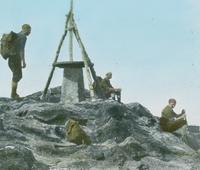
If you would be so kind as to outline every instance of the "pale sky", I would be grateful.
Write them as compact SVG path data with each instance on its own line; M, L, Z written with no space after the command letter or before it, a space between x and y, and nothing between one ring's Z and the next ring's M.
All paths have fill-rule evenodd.
M122 88L122 99L125 103L138 102L148 108L154 115L159 116L161 111L166 104L169 98L173 97L177 99L177 106L175 110L178 114L182 108L186 109L187 116L189 124L200 125L200 118L199 114L200 107L199 103L200 91L200 22L200 0L107 0L74 0L75 11L75 18L82 40L91 59L94 63L97 74L103 77L106 72L113 71L112 85ZM19 85L19 92L22 96L43 90L48 77L58 44L64 31L65 15L68 13L70 1L68 0L51 1L47 0L0 0L1 9L0 12L0 35L7 32L12 31L19 32L22 24L27 23L32 26L32 34L27 38L26 51L27 68L23 72L23 78ZM0 59L0 66L1 71L0 80L0 97L10 97L10 89L11 73L7 65L7 61ZM54 75L51 88L62 84L62 71L57 69ZM69 60L67 39L61 52L60 61ZM81 55L80 50L75 44L75 60L81 60Z

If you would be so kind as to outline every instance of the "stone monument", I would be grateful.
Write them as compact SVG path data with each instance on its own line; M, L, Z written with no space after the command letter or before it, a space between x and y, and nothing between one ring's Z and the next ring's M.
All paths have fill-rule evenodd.
M74 103L82 101L85 99L84 96L84 85L83 72L82 68L84 67L84 62L80 61L70 61L68 62L58 62L54 65L57 67L65 69L64 70L62 87L61 92L61 102L65 104L70 103Z

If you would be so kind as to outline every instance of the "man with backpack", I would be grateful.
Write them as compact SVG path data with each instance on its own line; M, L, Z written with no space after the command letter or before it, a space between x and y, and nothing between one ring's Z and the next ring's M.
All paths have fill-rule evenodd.
M18 82L22 79L22 68L24 68L26 67L25 56L25 46L27 38L27 37L31 32L31 26L27 24L23 24L25 25L22 25L22 29L19 33L15 33L11 31L12 32L8 34L4 34L1 40L1 54L5 60L6 59L8 58L8 65L10 69L12 72L12 77L11 94L11 98L16 100L20 99L20 97L17 93Z

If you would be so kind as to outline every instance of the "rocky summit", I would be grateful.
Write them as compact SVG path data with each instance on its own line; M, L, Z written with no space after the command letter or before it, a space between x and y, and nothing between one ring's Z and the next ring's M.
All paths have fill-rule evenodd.
M178 133L166 133L161 130L158 123L158 118L152 115L148 109L138 103L121 104L115 101L109 100L86 101L65 106L60 103L60 88L55 88L50 90L45 102L40 100L41 92L36 93L26 97L20 102L15 101L7 98L0 98L0 170L90 170L98 170L102 169L115 170L200 170L200 134L198 126L189 126L187 134L184 138ZM65 122L70 119L77 120L92 141L92 145L78 145L68 142L65 137Z

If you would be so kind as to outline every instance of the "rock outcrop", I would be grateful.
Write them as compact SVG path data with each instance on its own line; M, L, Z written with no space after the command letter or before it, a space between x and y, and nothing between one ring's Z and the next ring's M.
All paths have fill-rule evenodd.
M200 133L194 128L189 128L190 132L186 141L182 140L178 135L169 133L162 132L158 124L158 118L154 116L144 107L140 103L121 104L111 100L104 101L100 100L93 102L86 101L74 104L70 104L64 107L59 101L60 93L60 89L56 88L51 90L45 102L40 100L40 92L34 94L26 97L20 103L7 98L0 98L0 169L29 170L44 170L49 169L53 170L76 169L103 169L148 170L179 170L196 170L200 169L200 156L199 152L200 146ZM79 122L83 129L91 137L92 145L78 145L68 142L65 138L65 124L68 119L73 119Z

